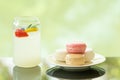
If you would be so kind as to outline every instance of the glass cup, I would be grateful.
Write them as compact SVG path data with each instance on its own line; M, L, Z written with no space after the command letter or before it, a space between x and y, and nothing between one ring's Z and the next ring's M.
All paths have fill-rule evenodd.
M38 18L36 17L26 16L26 17L24 16L22 17L16 17L14 20L13 25L14 23L13 34L13 38L14 48L13 46L14 52L14 57L13 59L15 64L20 67L33 67L38 65L39 63L40 65L40 23Z

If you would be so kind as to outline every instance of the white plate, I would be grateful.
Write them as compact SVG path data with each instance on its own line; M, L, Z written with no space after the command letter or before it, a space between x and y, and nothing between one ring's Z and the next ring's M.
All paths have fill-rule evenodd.
M78 70L79 68L79 70L83 69L81 70L86 69L93 65L99 64L105 61L106 60L105 57L99 54L95 53L95 55L94 59L90 62L86 63L83 65L76 65L78 66L72 65L68 65L63 61L57 61L54 59L54 55L50 55L47 59L47 62L56 66L58 66L66 70Z

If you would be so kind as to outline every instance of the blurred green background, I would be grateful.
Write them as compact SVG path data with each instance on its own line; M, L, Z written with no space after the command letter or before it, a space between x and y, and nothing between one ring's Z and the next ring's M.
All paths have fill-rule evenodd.
M49 54L52 54L56 49L61 48L65 48L65 44L68 42L77 41L83 41L87 43L88 47L89 47L93 48L95 52L99 53L106 56L120 56L120 35L119 37L120 31L120 0L9 0L0 0L0 56L12 56L13 52L13 46L12 37L13 31L12 33L13 25L13 21L16 16L36 16L40 19L41 25L41 50L44 57Z

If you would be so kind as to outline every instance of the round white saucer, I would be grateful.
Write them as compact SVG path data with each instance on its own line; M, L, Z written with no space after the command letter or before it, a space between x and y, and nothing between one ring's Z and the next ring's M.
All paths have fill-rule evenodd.
M54 59L54 55L49 55L51 56L47 57L47 62L56 66L58 66L66 70L72 71L75 70L81 70L88 69L90 66L102 63L103 62L106 60L104 56L99 54L95 53L95 56L93 60L90 61L92 62L86 62L85 64L81 65L68 65L64 62L66 61L58 61Z

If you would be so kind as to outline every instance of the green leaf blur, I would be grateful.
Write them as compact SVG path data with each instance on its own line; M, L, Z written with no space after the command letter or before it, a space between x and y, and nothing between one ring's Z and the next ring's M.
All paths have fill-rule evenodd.
M49 54L52 54L56 49L61 48L65 48L65 44L68 42L81 40L87 43L88 47L89 47L93 48L95 52L99 53L106 56L120 56L120 49L119 51L120 43L120 36L119 38L120 30L120 8L119 10L120 4L120 0L9 0L0 0L0 56L12 56L13 52L12 50L13 48L12 36L13 34L12 30L13 28L13 21L14 17L19 16L36 16L40 19L41 25L41 53L44 57Z

